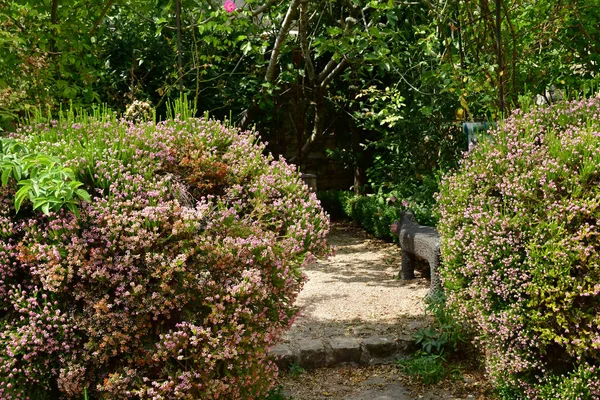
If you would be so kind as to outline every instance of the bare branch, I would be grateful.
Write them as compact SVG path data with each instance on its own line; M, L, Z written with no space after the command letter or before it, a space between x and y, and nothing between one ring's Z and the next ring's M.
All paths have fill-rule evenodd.
M98 27L103 20L106 14L114 1L115 0L108 0L103 9L100 15L96 21L95 22L89 34L90 36L94 36L95 33Z
M262 13L267 10L270 6L277 2L279 0L269 0L268 2L256 9L257 10L252 11L252 16L254 17Z
M126 4L124 5L127 9L135 14L142 19L150 23L156 24L156 21L154 19L150 18L136 10L136 9ZM181 28L181 31L185 31L192 30L210 21L214 18L212 14L211 16L200 22L193 24L187 25ZM162 29L175 30L179 29L175 26L166 25L162 25Z
M201 22L196 24L186 25L186 27L182 27L181 31L186 31L193 30L198 27L212 20L214 16L210 16ZM177 30L177 27L169 26L164 24L163 28L170 30ZM153 20L149 20L149 21L154 22Z
M276 66L280 50L285 40L288 35L295 15L298 9L299 4L299 0L292 0L288 9L272 50L270 59L265 76L265 82L272 82L275 77Z
M57 22L57 16L58 0L54 0L52 1L51 16L51 22L52 24L56 24Z
M57 10L58 12L58 0L53 0L52 2L51 15L51 24L53 25L52 29L54 30L55 29L54 25L56 25L58 21ZM51 52L55 52L56 51L55 44L55 39L54 34L50 39L50 48Z
M298 33L301 49L304 57L305 63L305 67L307 71L308 76L311 82L311 84L315 84L315 71L313 63L311 57L307 39L308 19L308 0L300 0L300 7L299 26Z
M326 112L325 105L322 101L315 106L315 119L312 132L309 138L305 141L300 150L299 154L298 154L290 159L290 162L295 163L301 163L304 156L308 154L313 145L316 143L318 138L323 135L330 130L334 123L335 122L330 122L329 126L325 127L325 120Z
M356 16L359 11L359 7L358 7L350 0L343 0L344 3L348 8L353 16Z
M180 95L184 94L183 93L183 77L182 54L182 42L181 19L182 9L181 0L175 0L176 8L176 15L177 37L177 53L178 69L179 87Z
M321 82L332 72L336 65L336 61L332 58L326 65L323 70L319 73L318 77L318 81Z
M320 86L323 88L334 78L340 74L347 67L348 63L346 58L344 57L337 65L321 82Z
M319 82L323 82L327 79L327 82L337 75L331 75L335 68L339 67L341 65L332 58L326 65L322 71L318 74L318 78ZM346 21L347 24L344 28L343 35L347 35L349 33L356 21L351 18L347 18ZM370 25L365 27L367 30ZM345 56L342 57L345 59ZM324 87L324 85L321 86Z

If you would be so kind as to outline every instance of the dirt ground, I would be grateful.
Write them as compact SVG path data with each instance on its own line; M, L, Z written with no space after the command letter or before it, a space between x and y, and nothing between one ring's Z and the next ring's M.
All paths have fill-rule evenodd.
M467 371L445 379L435 385L425 386L400 371L395 365L353 366L332 367L306 371L285 372L281 375L279 382L285 395L294 400L317 400L321 399L338 400L408 400L421 399L425 400L452 399L456 400L465 399L487 400L491 398L491 388L481 372Z

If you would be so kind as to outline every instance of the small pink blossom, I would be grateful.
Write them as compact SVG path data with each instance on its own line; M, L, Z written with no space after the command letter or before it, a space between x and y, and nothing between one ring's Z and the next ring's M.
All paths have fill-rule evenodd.
M230 13L234 11L235 11L236 7L235 3L233 1L229 0L228 0L224 3L224 7L227 12Z
M399 235L400 227L399 223L400 222L396 221L392 223L390 227L391 231L396 235Z

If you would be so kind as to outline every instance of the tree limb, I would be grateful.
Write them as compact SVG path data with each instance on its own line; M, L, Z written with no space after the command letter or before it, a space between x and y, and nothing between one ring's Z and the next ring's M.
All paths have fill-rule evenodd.
M269 0L268 2L256 9L257 10L252 11L252 16L254 17L262 13L267 10L270 6L278 1L279 0Z
M294 17L298 9L299 4L300 0L292 0L289 7L279 32L276 38L274 46L272 50L270 59L265 76L265 82L272 82L275 77L276 66L281 47L289 33Z
M175 0L176 8L176 14L177 36L177 53L178 69L179 87L180 95L184 94L183 93L183 79L182 56L182 52L181 23L181 0Z
M108 0L103 9L99 17L98 17L89 33L90 37L94 35L98 27L103 20L106 14L114 1L115 0Z
M58 21L57 16L58 0L53 0L52 2L51 15L51 19L52 29L54 32L55 28L55 24L56 25ZM50 49L51 53L56 51L55 44L55 39L54 34L50 39Z
M52 1L51 18L51 22L52 24L56 24L57 22L57 14L58 0L54 0Z
M136 9L126 4L124 7L135 14L142 19L150 23L156 24L156 21L154 19L150 18L136 10ZM214 19L213 15L200 22L193 24L187 25L181 28L181 31L185 31L192 30ZM164 29L172 30L176 31L178 28L175 26L166 25L162 25L163 30Z
M290 29L299 6L300 0L292 0L289 6L276 39L272 50L270 59L264 79L266 83L271 83L275 80L276 68L279 54L282 46L289 33ZM240 122L240 126L242 130L247 129L252 118L253 110L257 109L256 104L251 104L242 114Z
M325 128L326 109L325 104L324 98L322 92L316 93L316 95L314 107L315 111L315 118L311 135L305 142L301 149L299 154L290 159L290 162L301 163L304 156L307 154L318 138L326 132L332 124L331 123L329 127Z
M329 61L324 68L318 75L318 81L321 82L332 72L336 65L336 61L333 58L329 60Z
M347 59L344 57L330 73L322 80L320 84L321 88L324 88L330 81L341 73L345 69L348 64Z
M323 82L328 79L328 81L337 75L330 76L334 69L340 66L340 64L336 64L336 61L332 58L326 65L322 71L318 74L318 78L319 82ZM352 27L356 21L352 22L349 18L346 20L347 24L344 29L343 34L345 35L349 33ZM366 30L370 26L372 22L366 26Z
M298 34L301 48L304 58L305 62L305 66L308 76L310 80L313 85L315 84L315 71L313 63L310 54L310 50L308 44L307 38L308 20L308 0L300 0L300 8L299 25Z

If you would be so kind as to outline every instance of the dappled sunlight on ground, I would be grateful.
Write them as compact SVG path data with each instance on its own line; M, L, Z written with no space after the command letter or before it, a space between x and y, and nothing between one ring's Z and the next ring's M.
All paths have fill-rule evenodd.
M411 281L404 281L397 278L401 262L401 252L398 245L371 238L360 229L346 223L334 223L328 238L329 243L337 248L335 255L326 260L322 260L312 264L305 269L308 280L296 303L303 311L286 337L288 340L300 334L312 338L342 336L364 337L382 335L390 337L407 337L426 324L424 297L428 292L429 281L420 277Z

